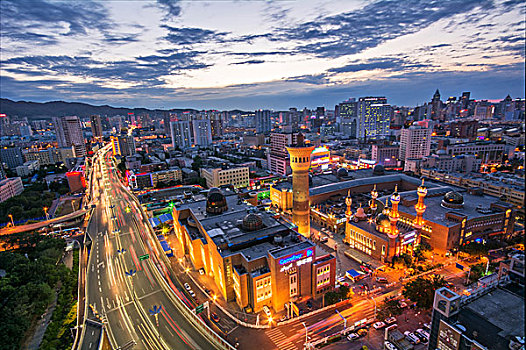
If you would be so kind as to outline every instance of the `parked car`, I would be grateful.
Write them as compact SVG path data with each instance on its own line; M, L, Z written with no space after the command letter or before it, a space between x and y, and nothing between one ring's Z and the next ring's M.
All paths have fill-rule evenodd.
M423 326L425 329L430 330L431 328L431 324L429 323L424 323Z
M329 239L327 236L323 236L320 238L320 242L324 243L328 242L328 238Z
M211 315L212 322L213 320L215 323L219 323L220 319L220 318L216 313L212 312Z
M192 298L196 298L196 295L194 291L190 289L189 291L189 295L190 294Z
M184 286L187 291L190 291L191 289L190 285L188 283L184 283Z
M413 344L415 345L420 343L420 339L414 334L412 332L406 331L405 330L404 334L407 340Z
M200 268L199 271L200 275L204 275L205 273L204 269L202 268Z
M270 318L272 315L270 310L268 306L264 305L263 307L263 311L268 318Z
M377 277L376 280L376 282L380 283L384 283L387 284L388 282L387 278L383 277Z
M353 341L360 338L360 336L359 335L355 333L352 333L348 335L347 338L349 341Z
M367 329L363 328L361 329L359 329L356 333L361 337L363 337L367 335L368 333Z
M404 308L408 306L407 303L404 302L404 301L400 301L402 302L399 302L400 308Z
M420 338L420 339L423 343L427 343L429 340L430 334L425 330L422 329L418 329L415 331L415 335Z
M384 341L384 345L386 350L398 350L393 344L388 341Z
M373 328L377 329L377 330L382 328L385 327L386 324L384 322L378 321L380 322L377 322L373 324Z
M390 325L391 324L395 323L396 322L396 318L394 317L390 317L384 320L385 323Z

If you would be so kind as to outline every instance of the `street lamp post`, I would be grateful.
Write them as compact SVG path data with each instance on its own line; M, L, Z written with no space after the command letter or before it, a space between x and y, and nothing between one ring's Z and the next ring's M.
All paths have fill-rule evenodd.
M48 211L48 207L44 207L43 209L45 213L46 219L47 220L49 220Z
M8 214L8 217L10 217L12 226L14 227L15 226L12 214Z
M371 295L371 299L373 300L374 304L374 318L376 319L377 308L376 301L373 295Z
M308 332L307 327L305 323L306 322L302 322L302 324L305 328L305 348L307 348L308 340Z

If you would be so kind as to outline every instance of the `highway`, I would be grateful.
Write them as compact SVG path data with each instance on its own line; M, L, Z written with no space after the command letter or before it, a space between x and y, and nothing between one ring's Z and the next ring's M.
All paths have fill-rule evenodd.
M92 202L96 206L86 232L92 240L86 276L86 318L103 324L112 349L209 349L229 347L211 339L210 332L203 331L203 327L184 310L183 302L192 309L195 304L186 299L172 281L163 261L159 254L165 254L157 246L147 227L146 218L141 208L119 180L109 152L109 148L104 148L104 157L98 157L94 162L90 187ZM84 325L80 341L79 349L97 349L100 335L96 330L96 323L89 322Z

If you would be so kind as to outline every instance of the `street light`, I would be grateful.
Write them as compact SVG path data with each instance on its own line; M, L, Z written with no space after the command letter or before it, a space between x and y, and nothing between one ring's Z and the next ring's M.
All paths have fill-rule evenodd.
M374 316L376 319L377 308L376 301L373 295L371 295L371 299L373 300L374 304Z
M12 226L14 227L15 226L12 214L8 214L8 217L10 217Z
M302 322L302 324L305 328L305 348L307 348L308 338L308 330L306 325L305 322Z

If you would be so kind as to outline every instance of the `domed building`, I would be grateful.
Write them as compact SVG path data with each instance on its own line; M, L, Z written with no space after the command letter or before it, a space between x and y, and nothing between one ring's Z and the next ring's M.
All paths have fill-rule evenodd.
M347 169L343 168L341 168L337 170L336 175L339 178L344 178L348 176L348 172Z
M206 212L212 214L219 214L224 212L228 209L228 205L225 197L221 190L217 188L211 188L208 193L206 203Z
M263 223L262 219L260 215L255 213L249 213L243 218L242 225L243 230L248 231L255 231L260 229L263 227Z
M459 192L453 191L448 191L444 196L440 205L446 208L457 209L463 208L464 204L464 200L463 196Z
M373 175L376 176L384 175L385 174L385 170L383 166L379 164L378 164L373 167Z

